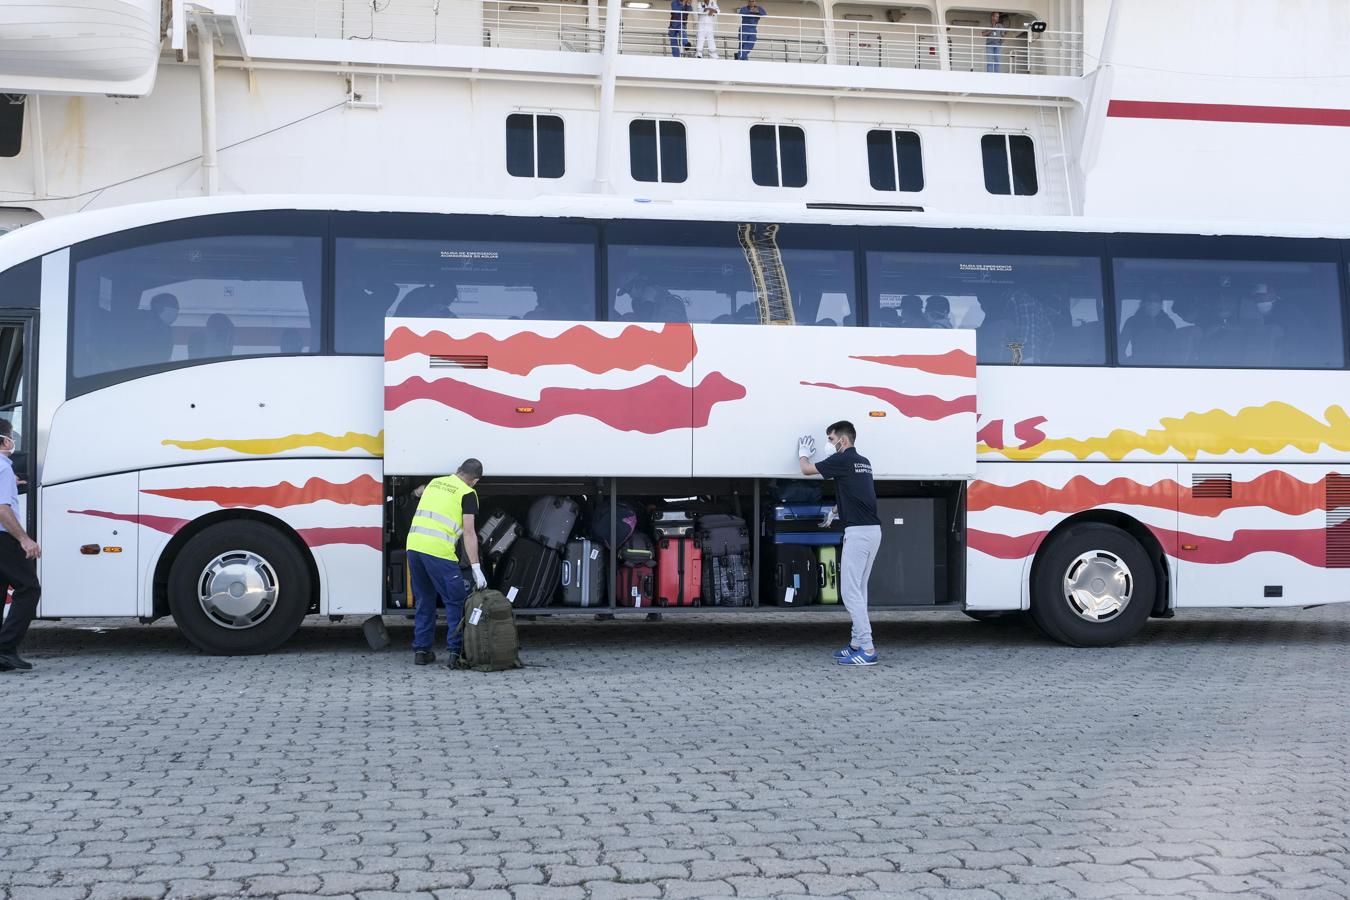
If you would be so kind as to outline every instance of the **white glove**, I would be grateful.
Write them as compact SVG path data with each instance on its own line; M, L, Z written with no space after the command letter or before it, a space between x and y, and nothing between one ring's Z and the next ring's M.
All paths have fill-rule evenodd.
M471 565L475 587L478 591L487 588L487 581L482 569L481 564L475 563Z
M816 450L814 440L810 435L799 438L798 449L798 457L812 458Z
M830 507L819 527L824 528L829 528L838 518L838 509L836 505L835 507Z

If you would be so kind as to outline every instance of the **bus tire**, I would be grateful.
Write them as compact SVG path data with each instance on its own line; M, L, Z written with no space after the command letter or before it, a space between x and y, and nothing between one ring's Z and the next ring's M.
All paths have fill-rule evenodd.
M1052 639L1074 646L1108 646L1130 638L1142 628L1153 607L1156 594L1156 573L1146 551L1134 537L1113 525L1091 522L1075 525L1055 537L1039 552L1031 585L1031 617L1039 628Z
M273 527L256 521L236 520L212 525L190 539L172 562L168 580L168 601L175 623L186 638L203 651L215 655L243 655L265 653L277 648L295 633L309 610L312 588L310 572L297 546Z

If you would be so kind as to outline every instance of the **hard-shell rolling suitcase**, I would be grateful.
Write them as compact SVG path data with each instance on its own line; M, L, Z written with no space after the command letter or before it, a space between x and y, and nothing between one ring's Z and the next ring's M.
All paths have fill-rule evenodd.
M478 539L481 558L494 562L498 561L507 553L514 542L523 533L519 523L509 514L500 510L495 510L487 515L478 529Z
M605 604L605 593L604 586L607 574L607 566L604 551L598 543L584 539L569 541L561 568L562 595L564 605L578 607L597 607Z
M751 600L750 581L751 564L748 554L737 554L718 556L704 555L703 598L703 606L748 606Z
M530 537L552 550L562 550L570 539L580 512L579 504L570 497L547 495L538 498L531 506L527 516L527 530Z
M657 539L688 537L694 532L695 522L690 513L684 510L667 510L658 512L653 516L653 526Z
M616 605L627 607L650 607L655 605L655 592L656 570L654 566L644 563L620 566L617 573Z
M747 554L750 550L750 535L744 519L737 516L721 514L703 514L698 519L696 535L705 556L717 556Z
M661 606L691 606L700 604L702 593L702 551L692 538L664 538L659 543L657 568L658 582L656 602Z
M780 504L774 507L765 524L774 544L833 545L841 544L843 539L843 524L837 519L828 526L822 526L833 506L829 504L814 503L810 504Z
M838 604L841 600L840 588L841 584L839 564L840 560L839 548L834 546L820 546L815 548L818 570L818 581L820 586L819 603L824 604Z
M770 599L776 604L798 606L807 605L817 602L819 595L818 571L816 557L812 547L788 544L774 546L769 556L769 577L771 581Z
M560 560L557 552L530 538L522 537L517 539L495 571L495 587L509 599L517 609L546 606L553 601L560 588Z

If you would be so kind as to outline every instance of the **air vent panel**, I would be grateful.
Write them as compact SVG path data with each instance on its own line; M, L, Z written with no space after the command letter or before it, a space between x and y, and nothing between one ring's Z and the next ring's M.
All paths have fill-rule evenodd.
M434 369L438 368L485 369L489 368L487 355L443 355L433 354L430 358L430 367Z
M1232 499L1232 476L1228 473L1197 473L1192 475L1192 497L1199 499Z
M1325 499L1326 521L1325 535L1327 568L1350 568L1350 503L1350 476L1331 472L1325 478Z

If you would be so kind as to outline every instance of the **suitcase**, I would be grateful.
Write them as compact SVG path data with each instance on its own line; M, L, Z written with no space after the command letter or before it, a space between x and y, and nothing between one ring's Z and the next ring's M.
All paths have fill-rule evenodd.
M678 538L689 537L694 533L695 522L689 512L682 510L670 510L656 513L653 519L653 526L657 540L674 537Z
M818 566L814 549L809 546L786 544L772 546L768 571L771 589L768 595L773 603L781 605L803 606L817 602L819 595Z
M477 533L481 558L494 562L498 561L507 553L514 542L522 533L520 525L512 516L501 510L495 510L482 521Z
M658 584L656 602L660 606L692 606L700 604L702 592L702 551L694 539L673 537L661 540L659 544L657 568Z
M703 596L703 606L749 606L751 599L750 582L751 564L749 554L737 554L718 556L704 555Z
M843 539L843 523L837 519L827 528L820 527L832 508L831 504L812 503L808 504L781 504L774 506L767 520L768 530L775 544L796 544L813 546L841 544Z
M652 541L644 532L633 532L628 541L621 546L619 559L620 565L646 564L655 566L656 562L656 552Z
M561 567L562 599L564 605L578 607L596 607L605 605L604 583L608 572L604 552L600 545L590 540L580 539L569 542Z
M706 514L699 517L696 535L705 556L742 555L750 552L750 536L744 519L737 516L718 514Z
M624 607L650 607L654 605L656 571L655 567L647 563L620 566L617 573L616 605Z
M531 506L527 516L526 526L530 537L547 547L556 551L564 548L571 536L581 509L576 501L569 497L546 495L538 498Z
M818 546L815 551L818 569L818 580L820 588L819 602L823 604L836 604L841 602L840 584L840 548L833 546Z
M557 552L530 538L520 536L495 570L495 587L507 597L517 609L546 606L553 601L560 588L560 560Z

